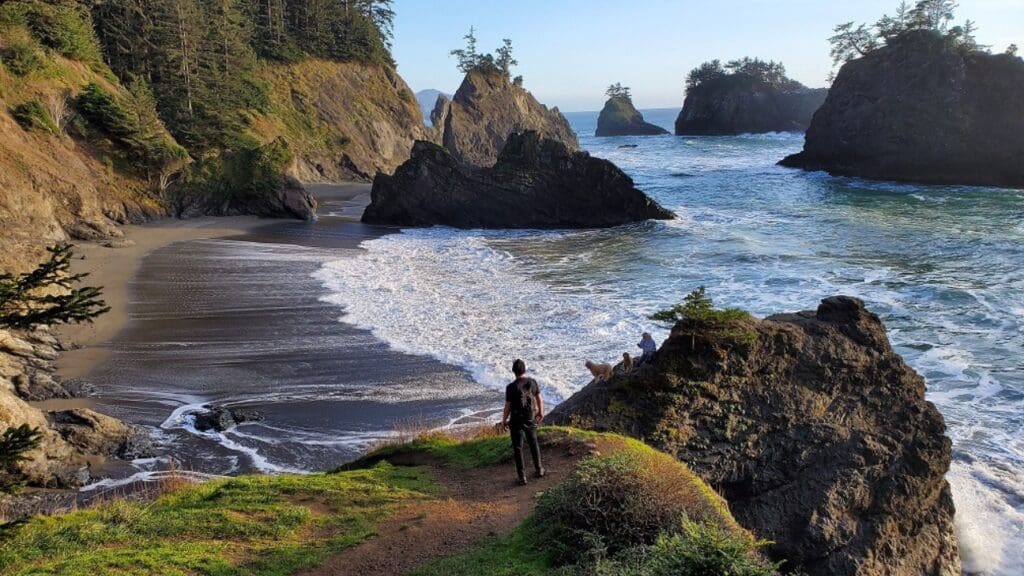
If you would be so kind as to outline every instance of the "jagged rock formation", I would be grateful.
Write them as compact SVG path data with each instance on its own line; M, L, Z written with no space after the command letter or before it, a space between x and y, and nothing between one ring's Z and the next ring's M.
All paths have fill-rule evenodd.
M295 154L295 162L288 172L302 182L371 181L377 172L390 173L408 158L414 140L428 138L421 112L412 91L394 69L389 66L311 59L292 64L268 64L261 73L270 86L273 105L269 113L255 118L252 129L260 140L267 142L283 136Z
M608 136L653 135L668 134L668 131L661 127L644 121L642 114L634 107L632 101L626 97L611 97L606 102L599 116L595 135L599 137Z
M415 93L416 98L425 122L431 121L430 115L432 110L436 107L439 100L443 99L447 101L451 99L451 95L435 89L424 89Z
M728 135L750 133L801 131L806 130L815 112L826 98L827 89L811 89L793 82L784 86L777 86L746 74L728 74L704 82L687 92L683 108L676 120L675 131L676 135Z
M393 176L379 174L373 184L371 203L364 212L363 221L369 223L415 226L445 225L463 228L588 228L607 227L649 219L670 219L675 216L635 188L631 179L609 161L595 158L584 152L572 151L561 142L541 137L536 131L510 135L495 165L491 168L477 169L460 164L455 156L440 146L424 141L415 143L410 160L398 168Z
M1024 60L1016 56L963 51L952 46L936 32L922 30L909 32L889 41L886 46L843 65L825 101L808 130L804 150L783 160L780 164L810 170L825 170L835 175L916 182L1024 187L1024 98Z
M458 162L479 167L492 166L510 134L530 130L538 132L542 137L559 141L572 151L578 149L578 141L568 122L557 108L549 109L540 103L527 91L509 79L508 75L498 70L477 70L468 73L450 103L441 110L435 109L431 119L435 127L443 126L438 142L446 148Z
M676 324L651 365L586 387L552 411L548 420L631 434L679 457L726 498L737 521L758 536L774 542L769 553L811 576L952 576L961 574L950 489L944 478L950 464L951 448L940 413L924 398L925 382L892 350L881 321L856 298L836 297L823 300L817 311L743 320L711 328L685 320Z
M317 202L302 184L290 176L282 174L272 175L272 186L235 194L200 190L196 191L184 190L173 196L171 204L175 216L179 218L191 218L203 216L223 216L252 215L271 218L291 218L303 220L315 220L316 214Z

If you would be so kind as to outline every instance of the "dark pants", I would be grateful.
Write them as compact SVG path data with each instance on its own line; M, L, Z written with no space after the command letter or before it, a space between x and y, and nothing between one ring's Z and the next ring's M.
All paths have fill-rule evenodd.
M520 478L524 478L523 436L525 436L530 450L536 472L540 472L542 468L540 453L537 436L537 427L535 422L518 422L512 421L509 425L514 458L517 474Z

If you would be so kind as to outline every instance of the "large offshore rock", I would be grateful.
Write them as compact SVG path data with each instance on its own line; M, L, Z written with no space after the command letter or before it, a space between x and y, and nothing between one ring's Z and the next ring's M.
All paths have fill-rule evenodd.
M496 164L492 168L480 169L465 166L444 148L425 141L417 142L410 159L391 176L379 174L374 182L371 203L364 212L363 221L368 223L413 226L445 225L462 228L598 228L651 219L670 219L675 216L636 188L630 178L609 161L595 158L584 152L571 150L562 143L531 131L510 136Z
M661 127L644 121L642 114L634 107L632 101L627 97L615 96L607 100L599 116L595 135L599 137L610 136L653 135L668 134L668 131Z
M802 132L806 130L815 112L826 98L827 89L810 89L794 82L785 86L777 86L746 74L728 74L707 81L688 91L683 108L676 120L675 131L676 135L731 135L747 133L786 132Z
M825 170L835 175L942 184L961 184L1024 187L1024 75L1024 60L1015 56L965 51L950 45L941 35L930 31L913 31L889 41L888 45L844 65L807 132L804 151L786 158L779 164L811 170Z

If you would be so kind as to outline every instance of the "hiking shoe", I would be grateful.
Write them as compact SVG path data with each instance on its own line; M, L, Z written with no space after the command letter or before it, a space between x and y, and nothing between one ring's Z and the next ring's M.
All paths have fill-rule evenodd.
M518 478L517 483L520 486L526 486L528 482L524 475Z
M542 478L546 476L546 469L542 468L535 472L535 477L538 478Z

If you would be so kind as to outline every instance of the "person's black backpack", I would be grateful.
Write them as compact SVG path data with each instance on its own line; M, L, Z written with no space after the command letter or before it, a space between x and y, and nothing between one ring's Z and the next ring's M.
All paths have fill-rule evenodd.
M532 420L536 411L533 391L534 381L528 378L524 378L518 380L513 383L517 389L519 397L519 402L511 404L511 414L514 419L518 421L528 421Z

